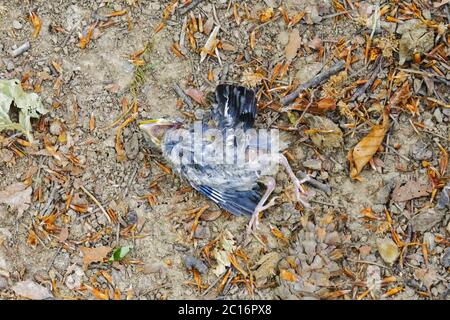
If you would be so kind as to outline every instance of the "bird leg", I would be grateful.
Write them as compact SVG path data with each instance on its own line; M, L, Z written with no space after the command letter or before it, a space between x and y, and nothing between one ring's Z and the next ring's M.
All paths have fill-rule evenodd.
M293 183L295 188L296 200L301 203L303 207L307 208L310 207L310 206L307 201L306 197L308 194L304 188L303 188L302 184L310 180L310 176L306 176L302 179L300 181L294 173L288 161L284 155L280 154L280 155L279 159L282 166L284 167Z
M276 182L274 178L269 176L265 176L260 182L266 185L266 189L261 199L255 208L249 223L247 227L247 234L249 234L256 230L259 223L259 214L263 211L274 205L275 205L275 201L277 197L272 198L265 206L265 203L275 188Z

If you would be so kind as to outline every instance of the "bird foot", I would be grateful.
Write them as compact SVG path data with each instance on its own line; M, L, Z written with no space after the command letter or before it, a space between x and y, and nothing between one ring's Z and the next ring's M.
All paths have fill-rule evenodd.
M259 214L263 211L275 205L275 201L280 197L276 196L275 196L265 205L263 206L259 205L255 208L254 213L253 213L248 225L247 226L247 234L251 234L252 232L256 232L257 228L259 224Z
M297 177L294 181L295 190L296 198L297 202L298 202L305 208L309 208L310 206L307 200L308 195L310 194L304 189L303 184L311 179L310 178L309 176L306 176L306 177L300 180Z

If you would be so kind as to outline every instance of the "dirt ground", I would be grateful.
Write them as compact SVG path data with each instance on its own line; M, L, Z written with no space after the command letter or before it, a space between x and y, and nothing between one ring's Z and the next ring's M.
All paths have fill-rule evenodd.
M0 131L0 299L120 299L449 299L450 217L443 187L448 183L448 154L450 137L449 9L448 1L261 1L205 0L187 12L184 2L131 0L117 1L7 1L0 2L0 79L20 79L25 90L38 92L48 113L33 123L34 146L26 143L25 137L13 131ZM263 213L258 231L245 242L247 218L231 216L188 187L188 183L171 174L158 152L149 148L135 121L164 116L189 122L209 108L197 102L220 83L236 83L255 87L259 97L258 128L276 127L286 132L290 143L287 156L296 173L301 170L332 189L330 194L309 185L311 209L304 209L293 201L293 190L286 173L280 169L277 175L277 205ZM293 103L283 107L279 99L299 84L310 80L342 60L346 69L305 91ZM375 146L369 163L352 179L348 153L358 156L354 147L368 134ZM220 25L216 46L201 63L202 48L216 25ZM8 196L19 200L9 205L4 191L16 183L24 188ZM29 12L34 12L43 26L35 38ZM10 52L29 40L31 48L15 58ZM133 246L124 257L109 259L128 246ZM383 133L380 140L370 135L378 127ZM229 256L218 262L220 249ZM176 94L174 84L189 95ZM387 106L391 113L382 121Z

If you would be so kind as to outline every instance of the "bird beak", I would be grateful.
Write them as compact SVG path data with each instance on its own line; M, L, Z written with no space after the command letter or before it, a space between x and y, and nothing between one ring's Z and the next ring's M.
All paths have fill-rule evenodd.
M144 132L145 136L151 140L155 145L160 146L163 138L167 130L178 127L179 123L164 119L150 119L140 122L138 126Z

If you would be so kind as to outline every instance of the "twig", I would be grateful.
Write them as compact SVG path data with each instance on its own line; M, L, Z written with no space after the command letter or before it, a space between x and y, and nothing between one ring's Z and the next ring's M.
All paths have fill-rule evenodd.
M223 277L218 277L212 284L208 286L208 287L202 294L202 296L208 295L206 294L210 292L208 291L211 291L212 288L216 286L216 285L222 278Z
M106 217L109 223L111 223L112 222L109 216L104 208L98 200L83 186L80 186L80 187L83 191L84 192L90 197L99 208Z
M25 52L29 50L31 47L29 42L28 41L26 42L14 50L11 51L11 55L14 59L15 58L21 55Z
M327 185L320 182L313 178L309 177L309 180L305 182L313 187L318 189L324 192L328 195L332 194L331 193L331 188ZM296 175L302 179L307 177L308 175L301 171L298 171Z
M173 88L176 93L190 108L194 108L193 102L191 100L181 88L178 84L174 84L173 87Z
M57 184L55 183L52 189L49 197L47 201L45 206L44 207L41 211L42 212L42 216L46 216L50 213L52 208L52 204L54 199L57 188Z
M368 81L362 86L356 90L352 97L350 101L354 101L358 99L358 97L365 93L367 89L371 86L379 74L381 70L382 62L382 58L381 54L378 58L374 68L373 69L372 74Z
M391 147L391 146L384 143L383 142L383 146L384 146L388 148L392 151L397 155L406 161L411 162L412 160L405 156L404 156L398 152L395 148Z
M319 85L326 80L331 76L342 70L345 66L345 61L340 61L332 67L324 71L319 74L313 79L299 86L291 93L287 95L281 99L281 104L286 105L296 99L300 93L312 87Z
M307 201L309 201L309 202L325 205L333 207L342 208L340 209L345 209L346 207L342 205L326 202L313 199Z
M389 269L389 267L385 266L384 265L369 261L357 260L352 259L348 258L346 259L352 262L357 263L368 264L378 266L382 268Z
M192 0L192 2L188 5L181 8L179 10L180 15L183 15L187 13L192 10L202 2L204 0Z

